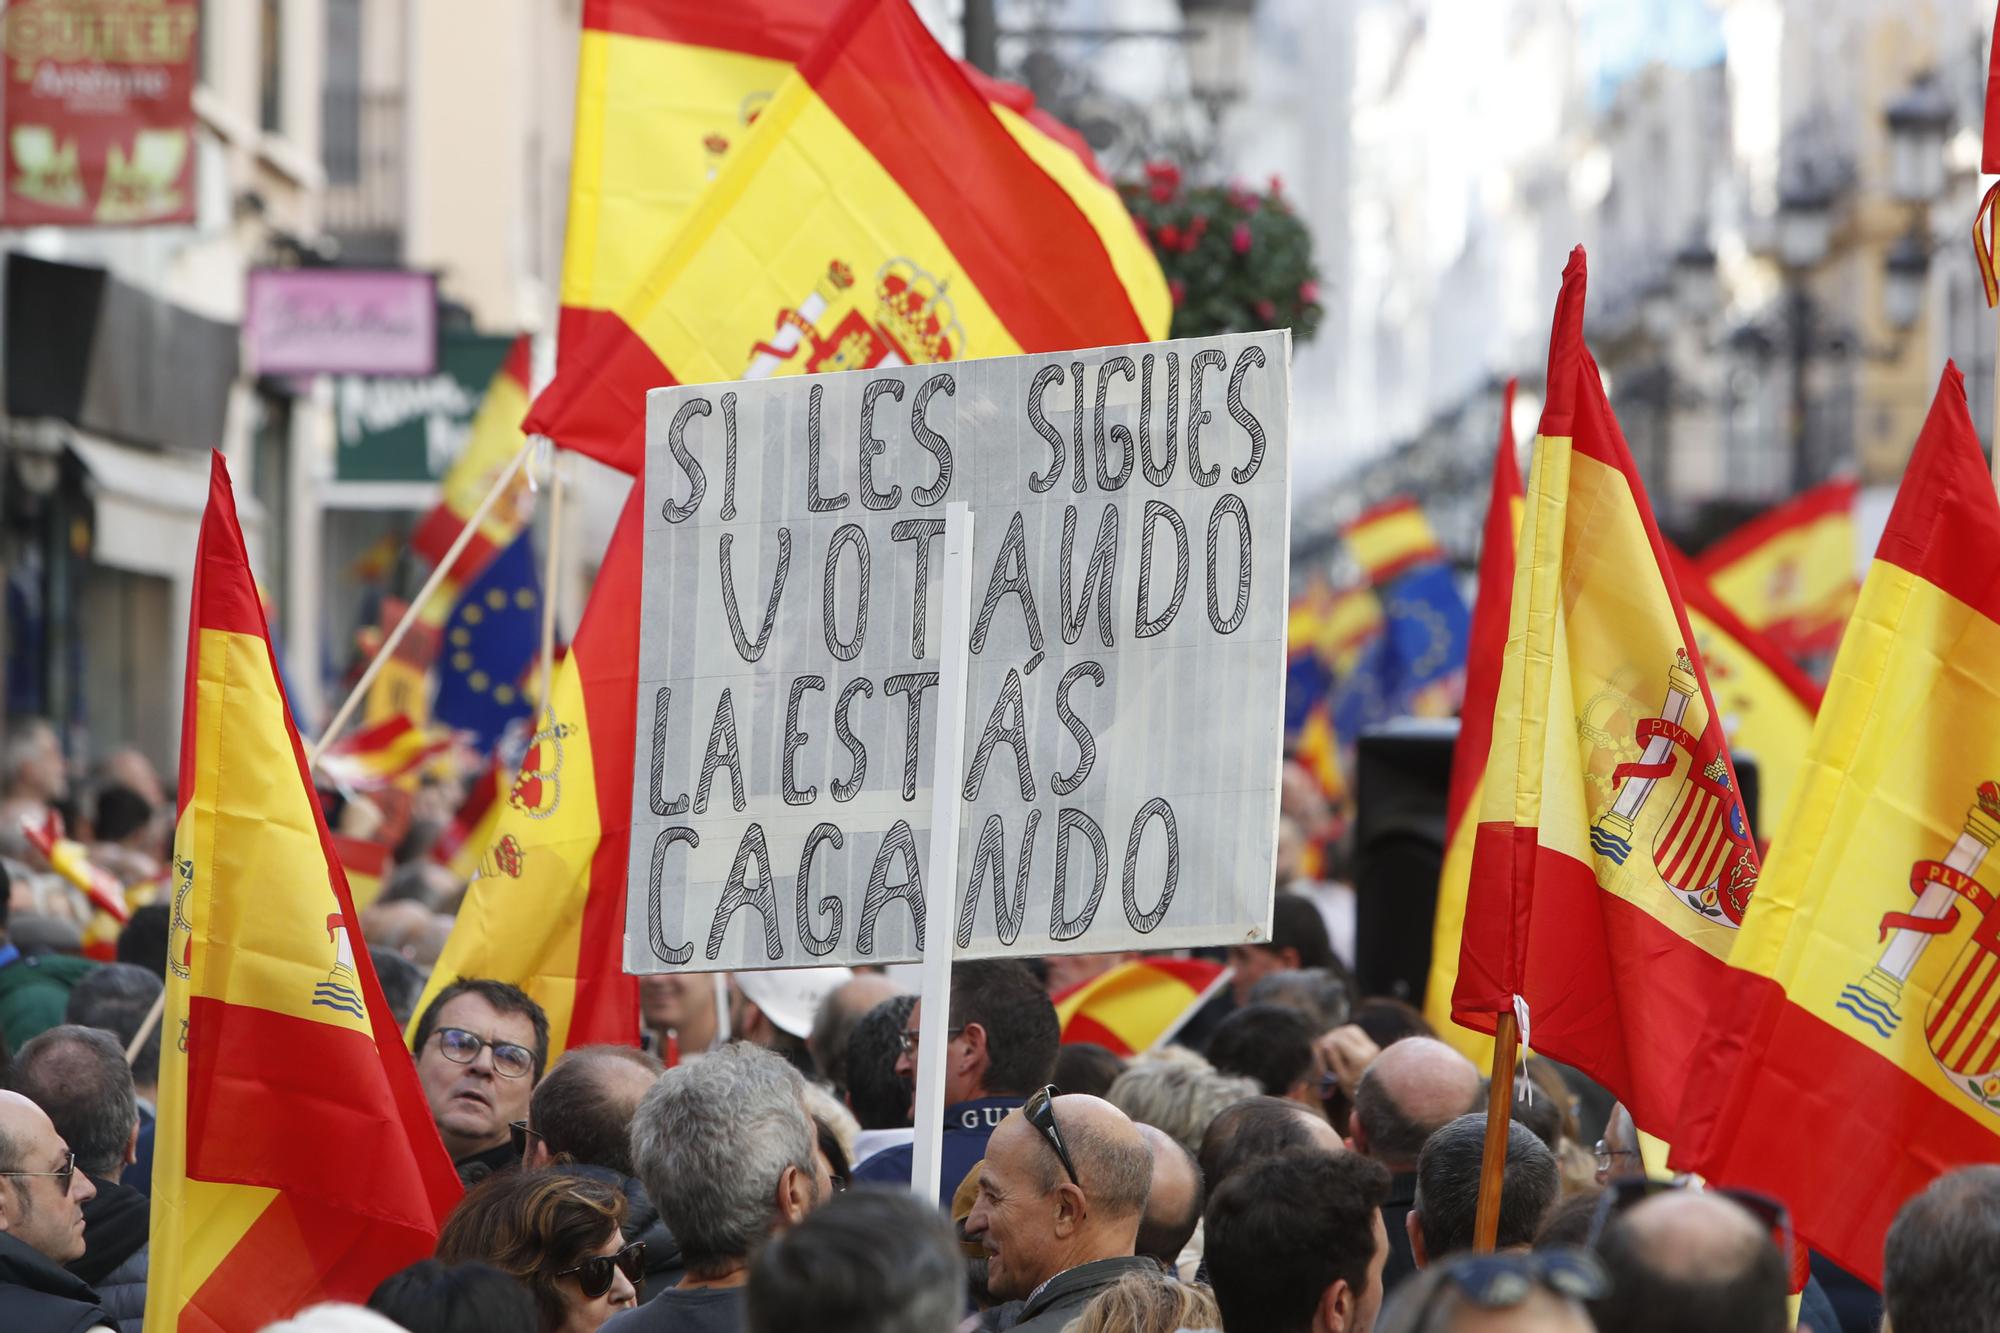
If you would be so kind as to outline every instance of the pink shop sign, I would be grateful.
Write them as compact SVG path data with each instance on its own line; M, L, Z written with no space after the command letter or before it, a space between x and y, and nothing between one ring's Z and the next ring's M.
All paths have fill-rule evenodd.
M437 309L435 275L405 270L302 268L298 269L259 269L250 271L243 324L246 359L253 372L260 375L354 374L386 376L429 376L437 369Z

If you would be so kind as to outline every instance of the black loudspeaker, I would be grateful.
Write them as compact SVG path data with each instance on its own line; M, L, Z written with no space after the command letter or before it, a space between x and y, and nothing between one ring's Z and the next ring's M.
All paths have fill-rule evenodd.
M1421 1006L1430 968L1437 887L1443 863L1451 760L1458 729L1457 720L1405 718L1364 732L1358 743L1355 788L1357 806L1353 845L1353 881L1356 894L1355 973L1363 996L1390 996ZM1732 756L1752 828L1757 828L1759 787L1756 759L1746 752Z

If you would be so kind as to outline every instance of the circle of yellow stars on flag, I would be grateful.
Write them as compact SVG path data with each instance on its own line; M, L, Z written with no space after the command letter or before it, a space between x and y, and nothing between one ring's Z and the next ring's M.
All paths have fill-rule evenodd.
M455 670L464 673L467 686L477 694L490 694L496 703L504 706L513 704L519 695L516 686L507 682L495 683L486 671L471 669L473 664L471 628L484 620L488 608L497 612L507 608L509 596L503 589L493 588L484 594L485 607L473 602L460 608L458 618L464 623L449 630L448 641L451 651L451 664ZM522 611L533 609L537 600L535 592L528 588L518 588L512 595L513 604Z

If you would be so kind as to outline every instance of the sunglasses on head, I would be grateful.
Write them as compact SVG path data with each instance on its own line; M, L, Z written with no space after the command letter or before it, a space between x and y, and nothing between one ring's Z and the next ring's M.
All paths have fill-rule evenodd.
M605 1295L612 1285L614 1268L622 1272L636 1289L644 1284L645 1242L634 1242L613 1254L593 1256L572 1267L556 1272L555 1277L575 1276L584 1299L595 1300Z
M56 1179L60 1190L65 1196L69 1193L73 1180L76 1163L76 1153L72 1150L66 1152L64 1164L58 1170L41 1172L25 1171L10 1171L0 1172L0 1176L11 1177L47 1177Z
M1596 1258L1588 1252L1568 1247L1554 1247L1541 1251L1463 1256L1441 1263L1439 1283L1432 1289L1414 1326L1421 1326L1447 1290L1455 1290L1464 1300L1483 1310L1509 1309L1520 1305L1538 1287L1582 1303L1602 1297L1609 1291L1608 1281Z
M1080 1181L1074 1163L1062 1137L1053 1108L1053 1099L1060 1094L1054 1085L1046 1085L1024 1104L1023 1113L1026 1120L1055 1152L1071 1182L1080 1188Z

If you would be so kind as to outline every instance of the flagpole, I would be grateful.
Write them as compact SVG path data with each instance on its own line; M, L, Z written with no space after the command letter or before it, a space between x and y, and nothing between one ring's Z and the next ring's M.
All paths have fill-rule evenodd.
M535 446L532 439L526 441L469 517L441 559L388 636L384 640L336 714L306 754L308 773L315 767L330 742L340 734L375 679L415 623L420 610L436 592L499 499L508 490Z
M552 461L552 480L549 501L548 547L545 553L540 648L540 684L539 715L547 715L550 706L553 682L553 663L560 556L563 530L562 524L566 491L564 458L557 452Z
M1511 1122L1511 1107L1518 1042L1517 1015L1510 1010L1499 1013L1496 1027L1493 1070L1488 1092L1487 1119L1475 1221L1474 1250L1480 1253L1492 1252L1496 1244Z
M138 1053L157 1028L162 1018L166 999L166 989L163 984L162 991L158 994L125 1050L125 1058L129 1067L135 1063Z

